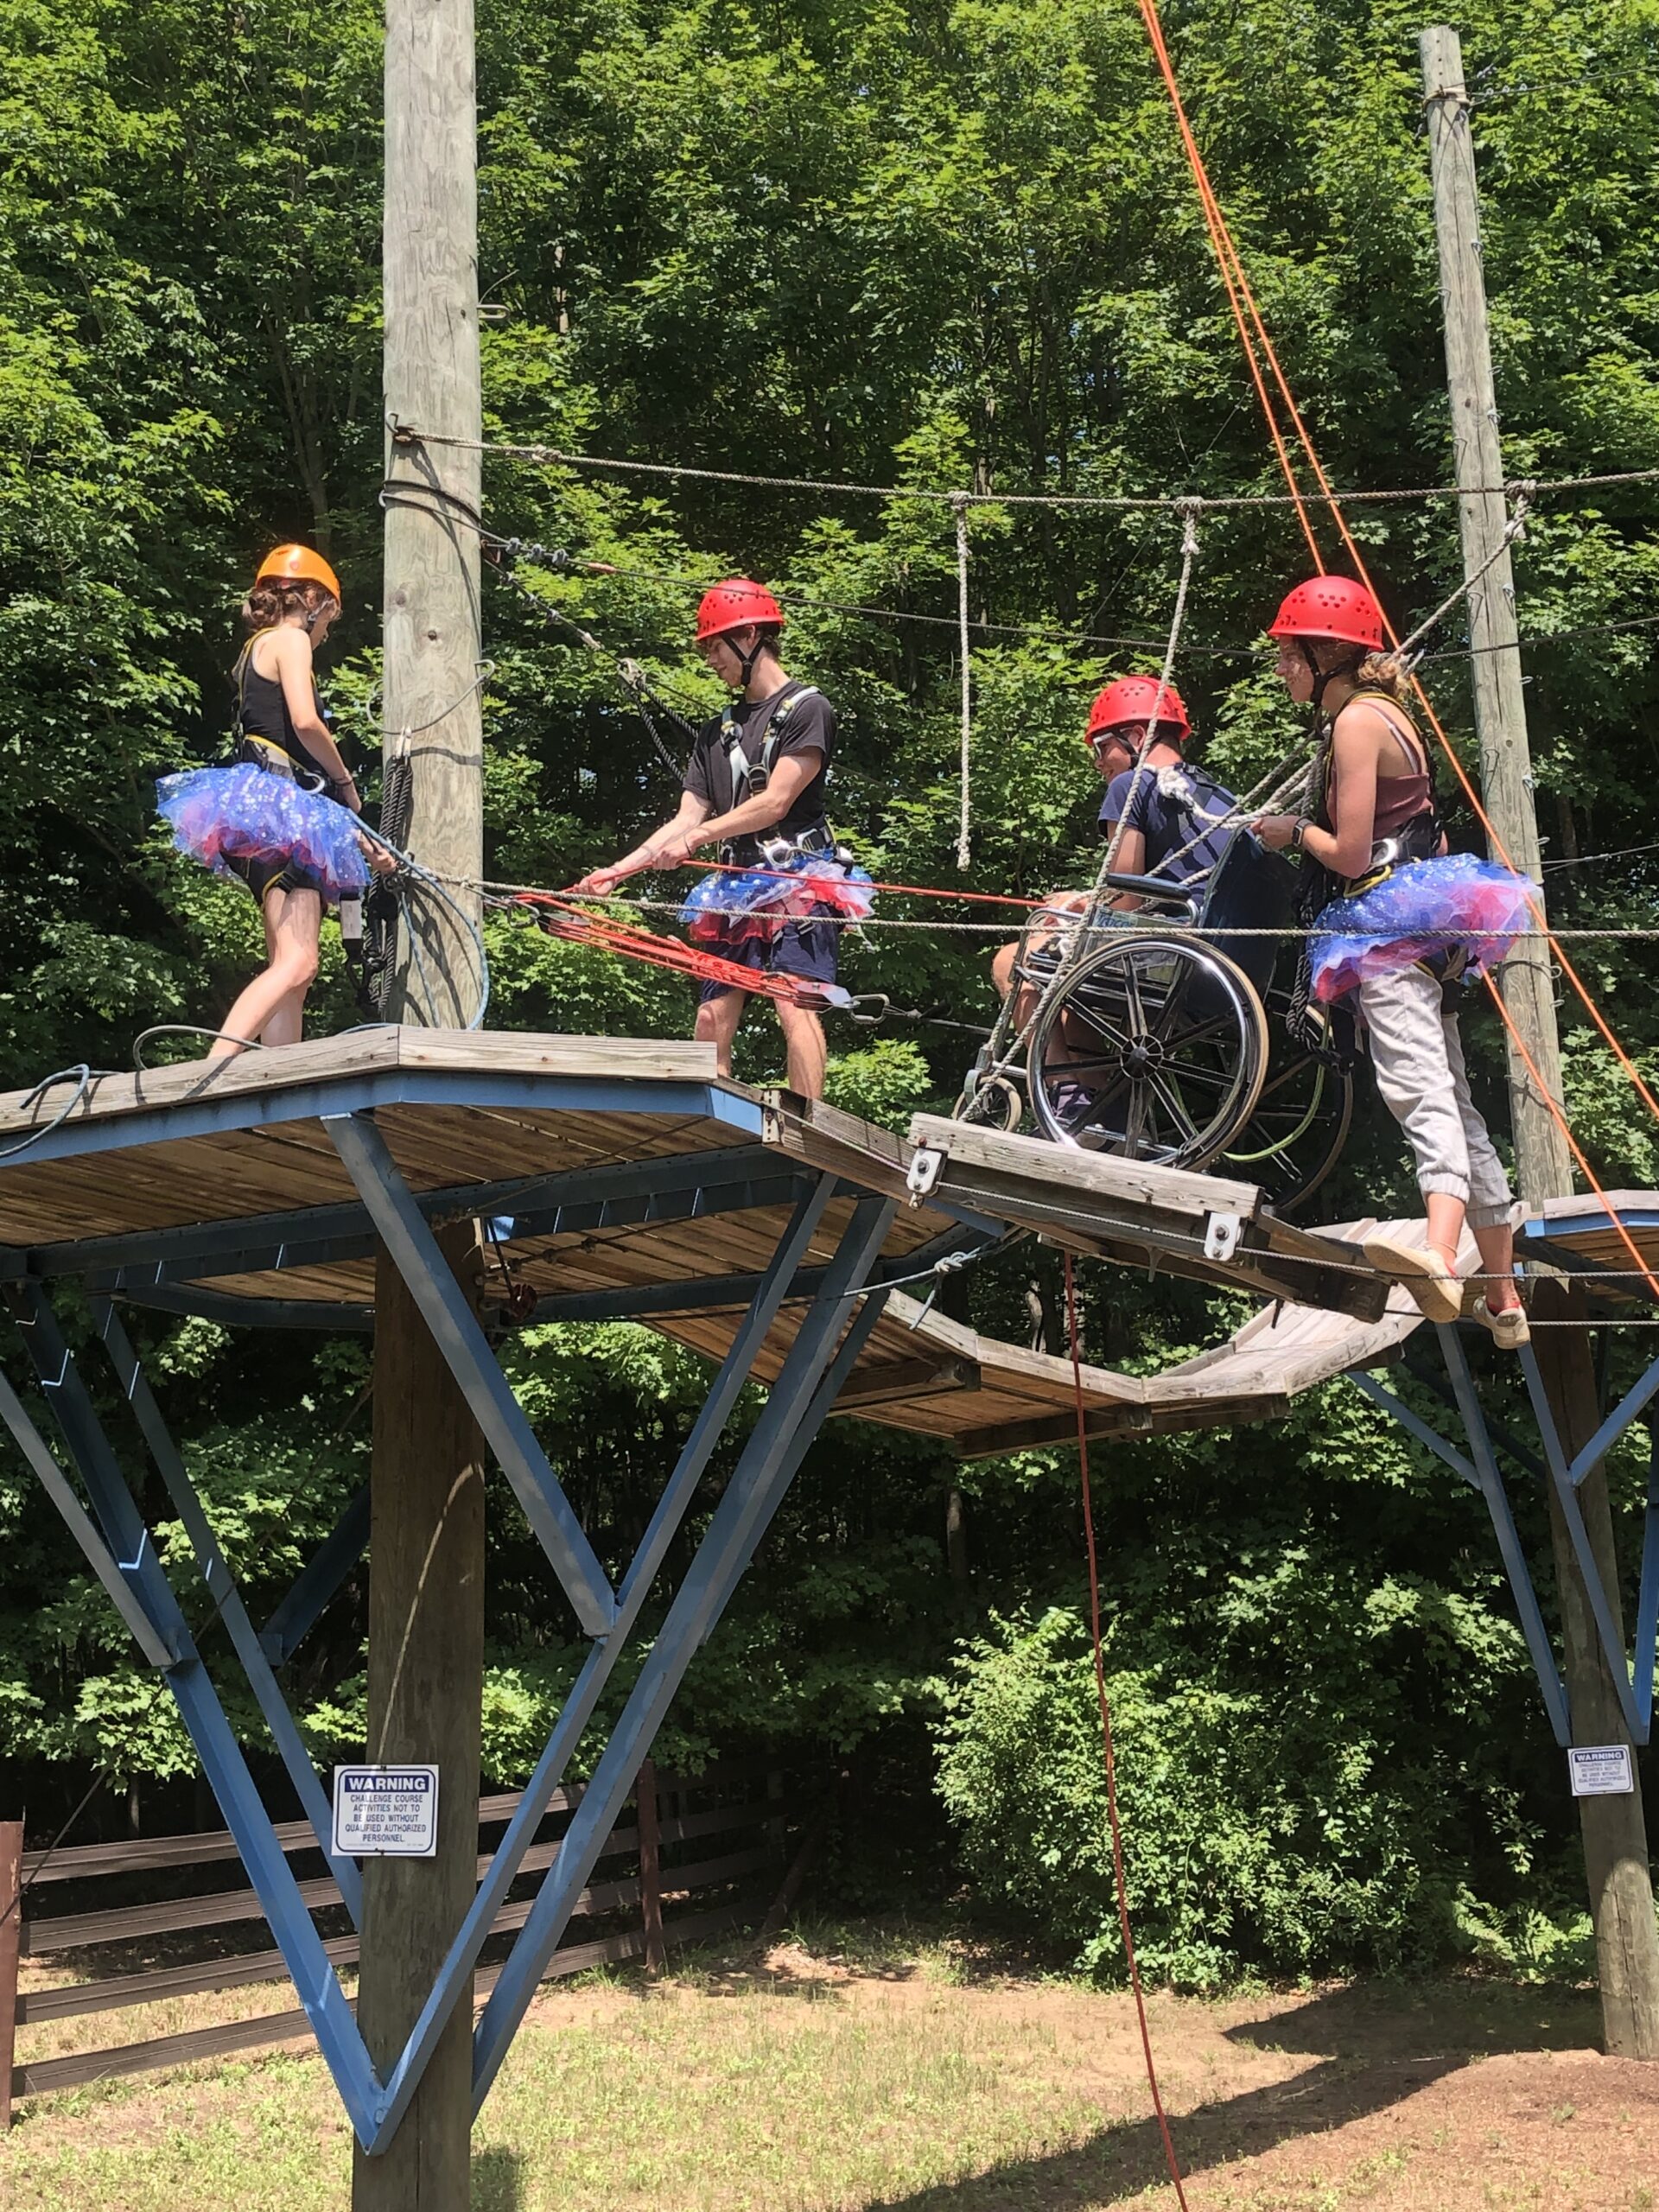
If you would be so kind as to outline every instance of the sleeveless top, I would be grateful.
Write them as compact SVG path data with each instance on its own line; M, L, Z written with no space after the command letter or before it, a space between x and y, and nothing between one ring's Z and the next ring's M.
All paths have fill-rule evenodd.
M274 633L269 629L257 632L245 645L232 671L235 694L234 733L238 741L238 759L270 767L287 766L297 780L311 788L326 791L332 787L328 772L308 751L296 730L280 677L262 676L253 665L253 650L261 638ZM286 764L272 760L272 753L286 756Z
M1433 810L1433 781L1421 737L1412 719L1387 692L1357 690L1344 705L1363 699L1381 706L1400 752L1416 764L1409 775L1388 777L1379 774L1376 781L1372 842L1380 842L1399 835L1411 822ZM1324 799L1334 829L1334 763Z

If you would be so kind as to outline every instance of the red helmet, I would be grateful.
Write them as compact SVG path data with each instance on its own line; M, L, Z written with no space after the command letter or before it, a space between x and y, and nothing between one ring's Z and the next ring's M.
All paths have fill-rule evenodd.
M703 594L698 608L696 640L699 645L711 639L755 624L772 624L782 629L786 620L777 601L763 585L747 578L732 578L722 581Z
M1297 586L1284 600L1268 633L1274 638L1331 639L1379 652L1385 644L1382 610L1373 594L1360 582L1341 576L1320 575Z
M1131 677L1114 681L1100 692L1091 705L1085 736L1091 744L1099 734L1121 725L1147 722L1157 708L1159 727L1172 726L1185 738L1191 727L1185 706L1173 685L1163 687L1160 702L1159 681L1147 677Z

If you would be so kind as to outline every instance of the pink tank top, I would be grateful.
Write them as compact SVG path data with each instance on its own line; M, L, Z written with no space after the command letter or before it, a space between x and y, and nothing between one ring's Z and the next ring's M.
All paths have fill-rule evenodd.
M1413 764L1414 772L1404 776L1376 777L1372 842L1376 843L1398 835L1408 823L1433 808L1433 785L1420 735L1414 722L1388 694L1373 690L1356 691L1351 700L1366 699L1382 710L1402 755ZM1335 779L1333 771L1328 803L1334 820Z

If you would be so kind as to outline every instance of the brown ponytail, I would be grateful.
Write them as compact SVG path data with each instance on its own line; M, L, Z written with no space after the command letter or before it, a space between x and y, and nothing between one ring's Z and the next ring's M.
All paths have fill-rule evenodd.
M1409 711L1412 696L1409 679L1403 664L1395 652L1372 652L1362 660L1356 672L1356 682L1360 688L1383 693L1402 709Z
M338 603L324 585L312 580L268 577L255 582L241 611L242 623L251 632L275 627L297 612L313 619Z

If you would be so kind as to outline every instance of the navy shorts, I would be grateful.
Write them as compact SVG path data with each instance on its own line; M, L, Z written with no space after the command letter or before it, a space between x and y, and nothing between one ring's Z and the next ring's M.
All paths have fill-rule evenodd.
M774 938L751 937L730 948L718 945L708 948L718 956L760 974L783 974L823 984L834 983L836 975L838 929L835 923L808 919L786 921ZM740 987L719 982L704 982L700 991L700 1002L707 1002Z

